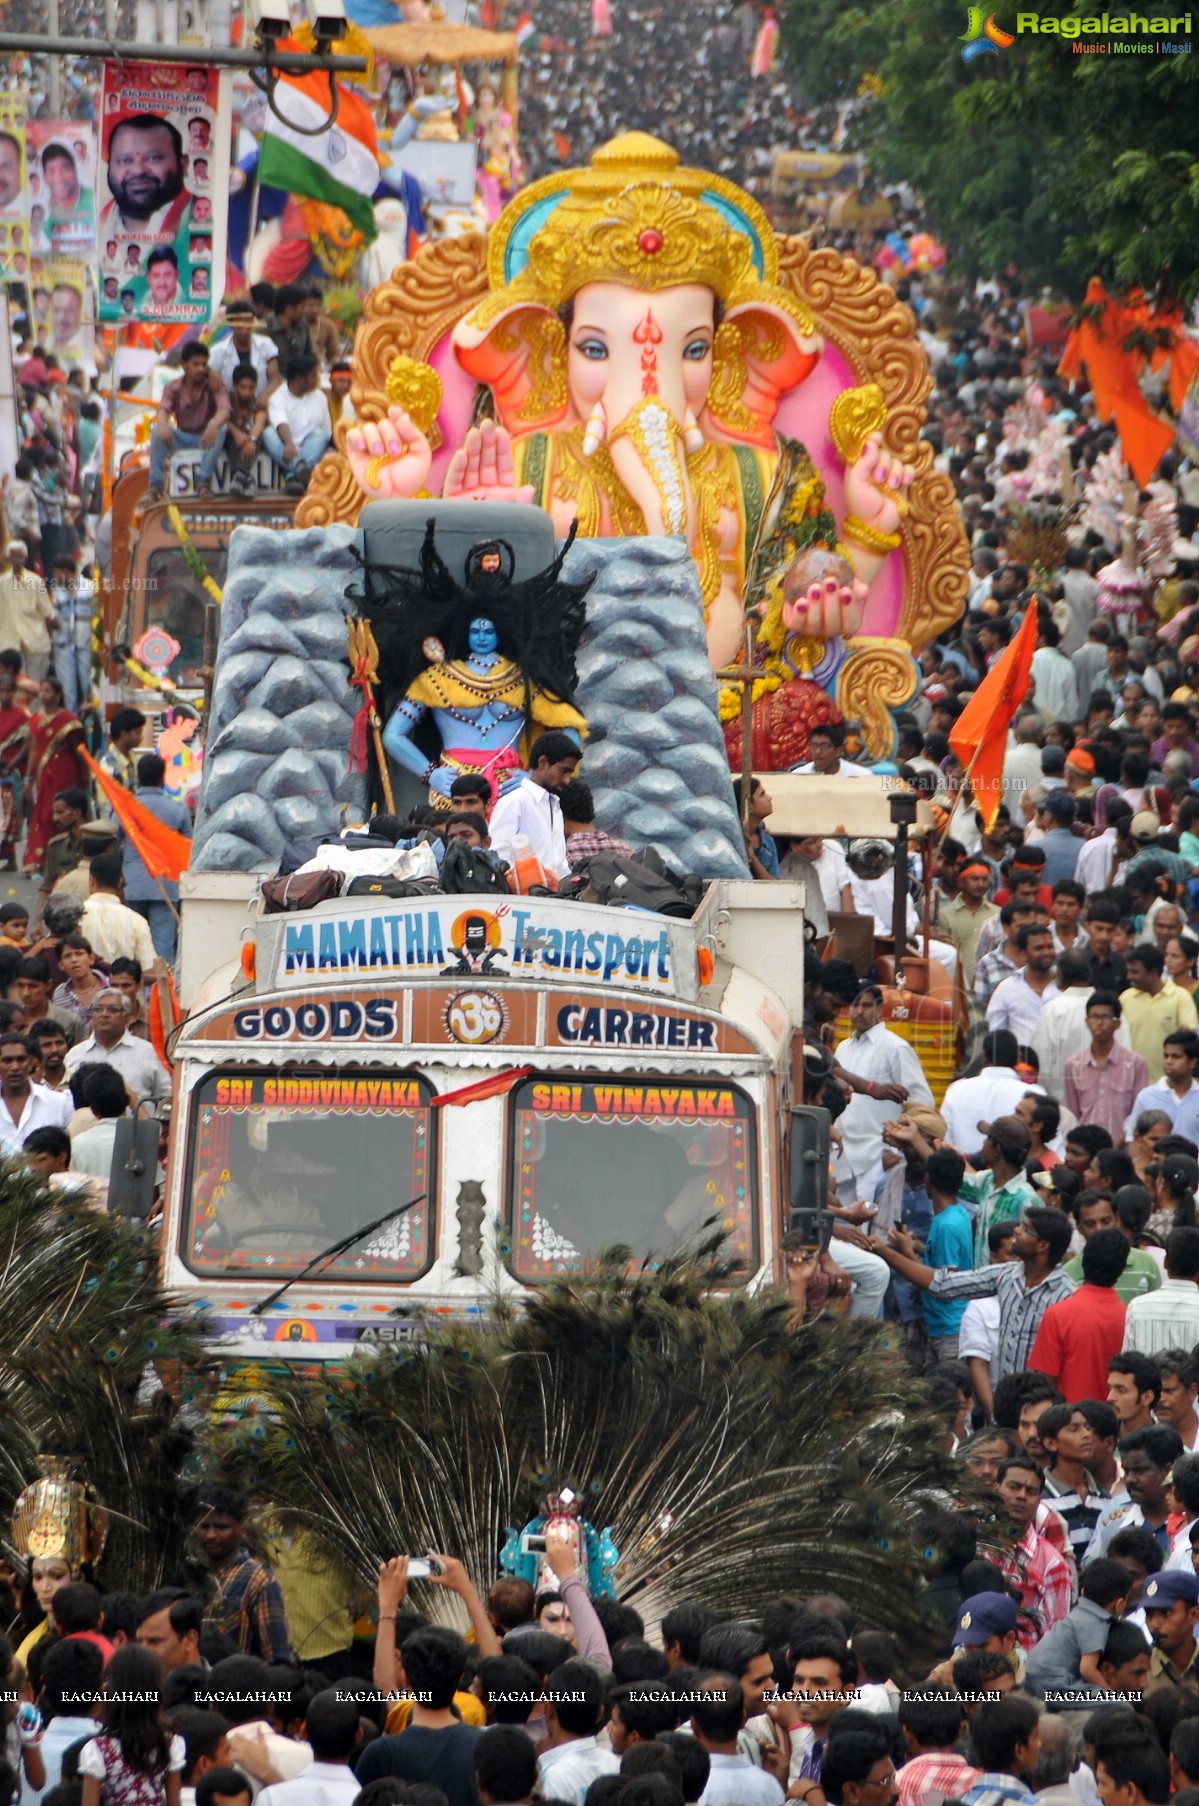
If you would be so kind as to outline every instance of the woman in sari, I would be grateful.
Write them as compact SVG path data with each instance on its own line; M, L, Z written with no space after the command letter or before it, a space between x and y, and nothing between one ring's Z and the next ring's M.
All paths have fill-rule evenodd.
M29 829L24 868L31 873L42 868L48 843L56 831L52 813L54 797L65 788L86 788L87 772L78 753L84 742L83 724L65 706L64 690L55 678L45 678L38 687L42 712L34 717L31 727L27 779L31 795Z
M16 841L21 823L23 778L29 751L30 719L28 712L17 700L14 675L7 669L0 666L0 870L14 870L16 865Z

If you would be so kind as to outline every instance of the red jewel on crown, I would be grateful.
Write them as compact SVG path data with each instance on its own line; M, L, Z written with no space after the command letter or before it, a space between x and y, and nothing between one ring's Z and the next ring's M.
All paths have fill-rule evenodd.
M665 242L662 235L657 229L647 228L641 234L638 241L639 248L644 255L652 257L660 253Z

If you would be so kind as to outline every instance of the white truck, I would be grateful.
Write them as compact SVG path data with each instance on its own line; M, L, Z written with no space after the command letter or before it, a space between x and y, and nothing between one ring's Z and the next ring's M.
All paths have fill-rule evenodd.
M245 917L252 881L231 877L184 900L184 980L191 1011L177 1035L174 1128L162 1240L163 1281L181 1301L206 1308L211 1338L228 1359L338 1360L360 1345L412 1336L420 1311L479 1314L496 1295L533 1288L619 1243L636 1260L677 1250L719 1223L741 1282L752 1287L777 1277L782 1235L823 1201L820 1112L802 1111L793 1083L802 1047L804 922L802 886L715 880L691 921L549 898L438 896L409 899L341 898L302 913ZM228 956L189 999L186 974L199 949L206 960Z

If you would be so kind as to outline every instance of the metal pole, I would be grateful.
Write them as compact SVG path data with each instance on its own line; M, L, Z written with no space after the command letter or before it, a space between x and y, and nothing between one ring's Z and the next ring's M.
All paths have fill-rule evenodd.
M901 983L900 959L905 947L907 934L907 902L908 898L907 879L908 828L905 820L896 825L894 879L893 916L892 932L894 941L895 983Z
M49 62L49 101L51 117L56 119L62 117L62 70L59 58L51 54ZM57 38L60 28L60 11L59 0L49 0L48 13L49 41Z
M201 46L170 46L170 62L202 64L208 66L277 70L305 74L326 70L338 73L366 73L367 61L363 57L277 51L269 47L258 49L212 49ZM141 42L28 33L0 33L0 55L19 52L81 57L104 62L163 62L164 47Z

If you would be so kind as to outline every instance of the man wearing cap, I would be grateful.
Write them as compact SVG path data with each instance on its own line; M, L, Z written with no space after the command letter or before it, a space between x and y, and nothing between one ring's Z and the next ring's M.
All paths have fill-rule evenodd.
M988 1002L986 1013L988 1027L993 1031L1007 1030L1013 1034L1020 1046L1031 1045L1044 1005L1061 994L1055 979L1055 952L1049 927L1033 922L1019 928L1016 937L1016 947L1024 962L1022 968L999 983Z
M1042 1208L1033 1203L1017 1223L1014 1235L1015 1262L979 1267L967 1273L931 1268L898 1250L893 1230L890 1245L869 1243L858 1231L845 1231L846 1238L881 1256L890 1267L941 1299L964 1299L996 1296L1000 1304L1000 1329L996 1360L999 1377L1026 1369L1039 1325L1048 1306L1072 1295L1076 1286L1060 1266L1072 1239L1072 1221L1059 1210ZM985 1233L983 1259L988 1258Z
M254 368L257 380L257 396L260 400L274 389L281 380L278 359L278 349L273 339L266 335L254 332L255 315L248 301L243 298L234 298L227 303L223 311L224 323L230 330L214 342L210 349L209 370L215 373L228 393L232 394L234 370L241 364L249 364Z
M838 1122L843 1145L835 1166L839 1195L847 1205L863 1195L865 1177L879 1164L883 1150L883 1124L895 1118L894 1099L932 1105L932 1093L913 1047L883 1025L883 993L877 985L864 985L848 1008L853 1034L837 1048L838 1064L865 1082L868 1089L856 1092Z
M973 989L978 939L985 925L999 914L999 908L987 899L992 876L989 866L981 859L973 859L958 870L957 877L959 888L955 897L940 904L937 920L939 934L956 946L968 990Z
M1170 979L1163 977L1163 954L1153 942L1141 942L1127 955L1126 966L1129 986L1120 997L1132 1049L1144 1058L1151 1082L1161 1080L1164 1072L1163 1048L1166 1037L1180 1029L1196 1030L1199 1024L1194 998Z
M1199 1621L1199 1578L1193 1572L1165 1571L1154 1576L1145 1586L1143 1600L1146 1627L1154 1645L1146 1693L1166 1687L1182 1687L1199 1695L1199 1647L1196 1642L1196 1626Z
M1004 1655L1012 1661L1014 1671L1021 1657L1017 1633L1018 1618L1016 1600L1008 1594L997 1592L985 1592L972 1595L962 1602L952 1641L952 1650L979 1649Z
M1129 827L1129 836L1137 849L1127 861L1121 876L1121 882L1128 882L1143 870L1159 868L1158 875L1164 874L1169 881L1166 894L1171 897L1175 894L1173 887L1187 885L1190 879L1190 868L1180 854L1160 842L1162 823L1157 815L1146 809L1133 814ZM1155 904L1151 914L1155 916L1159 904Z
M1041 774L1038 788L1047 795L1057 790L1065 790L1065 748L1055 743L1044 747L1041 756Z
M6 555L10 568L0 579L0 647L20 650L27 675L36 682L48 675L51 647L49 628L56 620L53 604L42 578L27 568L28 552L25 541L14 539L7 543Z
M1175 1133L1199 1144L1199 1086L1194 1078L1199 1061L1199 1036L1187 1029L1177 1029L1164 1036L1160 1054L1162 1075L1156 1082L1142 1086L1129 1104L1123 1132L1130 1135L1137 1118L1146 1110L1160 1111L1168 1117ZM1079 1116L1082 1121L1100 1120L1087 1116Z

